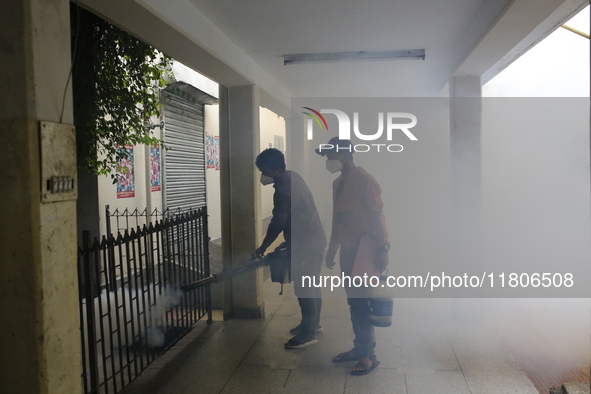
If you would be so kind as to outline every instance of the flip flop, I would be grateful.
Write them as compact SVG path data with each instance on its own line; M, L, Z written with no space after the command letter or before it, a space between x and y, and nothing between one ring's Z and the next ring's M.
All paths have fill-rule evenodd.
M336 363L354 361L358 361L361 357L356 353L352 350L342 353L339 354L332 359L332 361Z
M359 370L351 370L350 374L353 375L357 376L366 375L373 371L380 363L379 361L363 357L368 360L372 361L372 365L368 367L364 364L362 364L360 359L359 364L356 364L354 368L357 368L362 367L365 369Z

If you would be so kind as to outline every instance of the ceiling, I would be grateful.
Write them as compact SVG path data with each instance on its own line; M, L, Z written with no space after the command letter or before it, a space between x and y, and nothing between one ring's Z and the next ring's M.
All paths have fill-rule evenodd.
M288 111L291 97L429 97L447 94L446 85L454 76L475 76L486 82L589 2L582 0L297 0L78 0L82 5L195 70L226 87L253 85L259 86L261 104L276 111ZM400 59L283 65L283 54L403 50L425 49L426 59Z
M212 22L231 41L294 96L435 96L491 22L499 15L508 0L376 0L354 1L332 0L302 0L298 1L274 0L189 0L192 4ZM426 49L426 60L410 59L399 59L289 65L284 67L282 54L396 50L398 49ZM487 12L488 20L483 20L480 26L473 23L484 8Z

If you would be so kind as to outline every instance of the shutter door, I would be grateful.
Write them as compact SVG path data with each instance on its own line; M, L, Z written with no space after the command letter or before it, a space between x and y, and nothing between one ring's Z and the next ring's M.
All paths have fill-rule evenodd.
M206 205L205 150L204 127L204 105L180 96L170 91L165 90L162 94L162 109L164 116L164 129L163 140L169 150L163 149L164 185L164 207L172 210L181 209L198 208Z

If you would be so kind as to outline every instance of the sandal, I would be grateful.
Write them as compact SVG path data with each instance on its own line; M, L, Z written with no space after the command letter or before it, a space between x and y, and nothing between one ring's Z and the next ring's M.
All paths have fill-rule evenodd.
M374 357L362 357L359 361L353 368L349 374L359 376L362 375L366 375L373 371L380 363L380 362L376 360L374 355ZM369 362L373 363L370 365L367 363Z
M339 354L332 359L333 362L337 363L341 362L358 361L361 357L352 348L352 350L342 353Z

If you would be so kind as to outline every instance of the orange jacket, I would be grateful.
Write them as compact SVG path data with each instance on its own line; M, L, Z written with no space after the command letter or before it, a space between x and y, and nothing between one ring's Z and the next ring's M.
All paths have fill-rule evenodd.
M357 166L345 175L339 176L333 183L333 209L332 232L328 250L334 252L340 247L347 250L357 250L361 236L367 235L377 240L378 244L388 243L388 235L383 212L383 203L381 197L381 189L375 178L361 167Z

